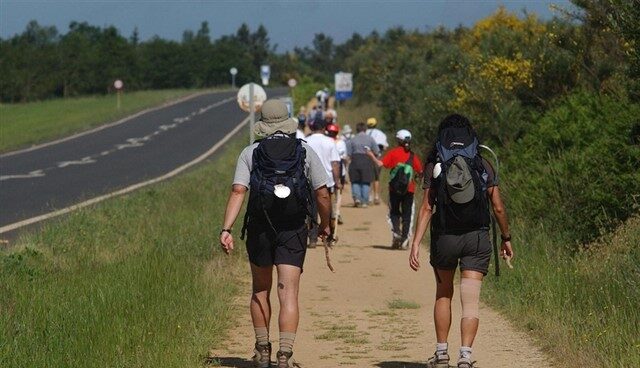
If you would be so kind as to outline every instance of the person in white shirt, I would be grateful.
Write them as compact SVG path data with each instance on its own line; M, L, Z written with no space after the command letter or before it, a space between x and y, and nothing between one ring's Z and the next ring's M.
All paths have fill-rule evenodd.
M338 190L342 189L342 184L340 178L340 157L335 142L324 134L326 125L325 121L321 119L316 119L309 123L309 127L312 132L306 139L307 144L312 148L319 157L330 179L326 187L330 188L330 194ZM308 247L311 248L315 247L318 240L318 227L314 224L309 232L309 242ZM331 234L335 233L334 221L332 221Z
M380 129L376 128L377 124L377 119L374 117L370 117L367 121L367 128L366 134L372 137L378 146L380 152L378 158L382 156L384 150L388 149L389 143L388 145L386 134L381 131ZM379 181L381 168L376 165L375 168L375 179L373 183L373 197L374 195L373 203L377 205L380 204L380 185Z
M343 187L346 182L348 156L346 143L342 136L339 135L340 129L339 125L336 123L331 123L326 126L326 135L332 139L335 144L341 159L340 172L340 181ZM340 205L342 190L339 190L334 197L333 206L334 214L334 218L337 219L337 224L339 225L344 224L340 212Z

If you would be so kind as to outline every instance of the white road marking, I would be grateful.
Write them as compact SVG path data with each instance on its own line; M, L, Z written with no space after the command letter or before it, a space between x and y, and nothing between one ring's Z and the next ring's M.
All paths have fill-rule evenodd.
M34 170L36 171L32 171L27 174L6 175L0 176L0 181L12 179L24 179L40 177L44 177L45 175L44 171L42 170Z
M196 93L152 108L146 109L117 121L115 122L100 126L90 130L82 132L63 138L49 142L37 145L27 148L5 153L0 155L1 158L7 157L19 154L36 150L42 148L60 143L99 131L108 128L119 125L142 115L151 112L175 105L196 97L215 92L209 91ZM225 101L227 102L231 99L226 99L219 102Z
M175 169L168 173L156 178L143 182L135 184L117 191L100 196L62 209L7 225L0 227L0 234L55 217L95 204L107 199L132 192L138 189L170 178L175 176L189 168L205 160L219 149L226 143L236 134L248 124L250 118L246 118L241 123L207 151L195 159Z
M85 157L80 160L59 162L57 165L58 168L62 168L73 165L82 165L91 164L96 162L96 160L89 156L88 156L86 157Z

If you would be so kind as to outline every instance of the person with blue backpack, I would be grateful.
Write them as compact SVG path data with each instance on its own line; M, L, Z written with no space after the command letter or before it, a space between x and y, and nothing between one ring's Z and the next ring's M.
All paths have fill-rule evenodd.
M293 367L292 351L299 320L298 289L307 247L307 221L315 206L320 216L319 232L322 238L328 237L330 229L331 202L327 186L330 180L319 157L303 140L295 138L298 121L290 117L286 106L281 100L266 100L262 107L260 120L256 123L254 131L259 140L244 149L238 159L231 192L227 204L219 240L222 249L228 254L235 248L232 228L241 209L246 192L250 193L240 239L246 237L246 246L252 274L252 294L250 304L250 311L256 339L253 361L257 368L271 368L271 344L269 338L269 324L271 317L270 296L274 265L277 272L277 291L280 304L279 327L279 350L276 355L277 368Z
M434 318L437 341L435 354L428 360L428 368L449 368L448 337L451 321L451 301L454 289L453 282L458 265L461 272L460 284L461 314L461 345L457 368L473 368L475 363L471 358L473 342L477 333L479 324L479 298L482 281L488 270L492 249L489 233L491 220L490 209L491 205L501 232L501 256L507 260L514 256L506 211L498 187L498 178L491 164L480 155L478 138L467 117L457 114L448 115L440 124L435 144L427 159L424 181L424 196L419 212L415 236L412 242L409 265L416 272L420 266L420 243L430 223L431 227L430 263L434 270L437 286L434 308Z
M414 215L414 205L415 179L422 177L422 164L419 158L411 149L411 132L405 129L401 129L396 134L396 138L398 146L388 151L380 161L370 150L369 152L370 158L380 167L384 167L391 170L390 174L389 189L389 218L392 228L392 249L407 249Z

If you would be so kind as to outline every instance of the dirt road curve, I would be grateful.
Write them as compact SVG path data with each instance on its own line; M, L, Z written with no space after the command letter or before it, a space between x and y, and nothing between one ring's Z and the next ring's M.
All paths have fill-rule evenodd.
M408 268L408 251L393 250L389 249L390 233L386 221L387 206L373 206L366 209L348 207L350 201L345 195L347 206L342 208L345 223L339 230L340 241L331 254L336 271L334 275L327 269L324 258L324 251L321 247L309 250L301 283L300 302L301 312L300 325L294 349L294 358L305 368L352 366L356 367L409 368L424 367L427 357L433 354L435 339L432 317L433 300L435 293L435 281L427 262L428 253L425 247L421 255L423 268L417 273ZM481 310L480 333L474 345L474 358L482 368L516 367L551 367L547 358L525 334L516 331L498 314L484 305ZM237 300L237 326L231 333L227 346L216 348L209 353L221 367L251 367L249 360L252 354L254 339L248 308L250 285L247 277L244 294ZM454 315L449 344L453 364L460 344L459 331L459 299L456 291L453 309ZM278 339L277 316L278 306L275 289L271 298L275 313L270 331L275 353Z

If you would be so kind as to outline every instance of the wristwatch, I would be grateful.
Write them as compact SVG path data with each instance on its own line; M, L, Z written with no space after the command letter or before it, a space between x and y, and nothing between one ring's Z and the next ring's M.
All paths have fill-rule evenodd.
M510 234L506 236L502 234L501 233L501 238L503 242L511 241L511 234Z
M226 232L230 234L232 233L232 229L223 229L225 228L221 229L220 234L218 235L222 235L222 233Z

